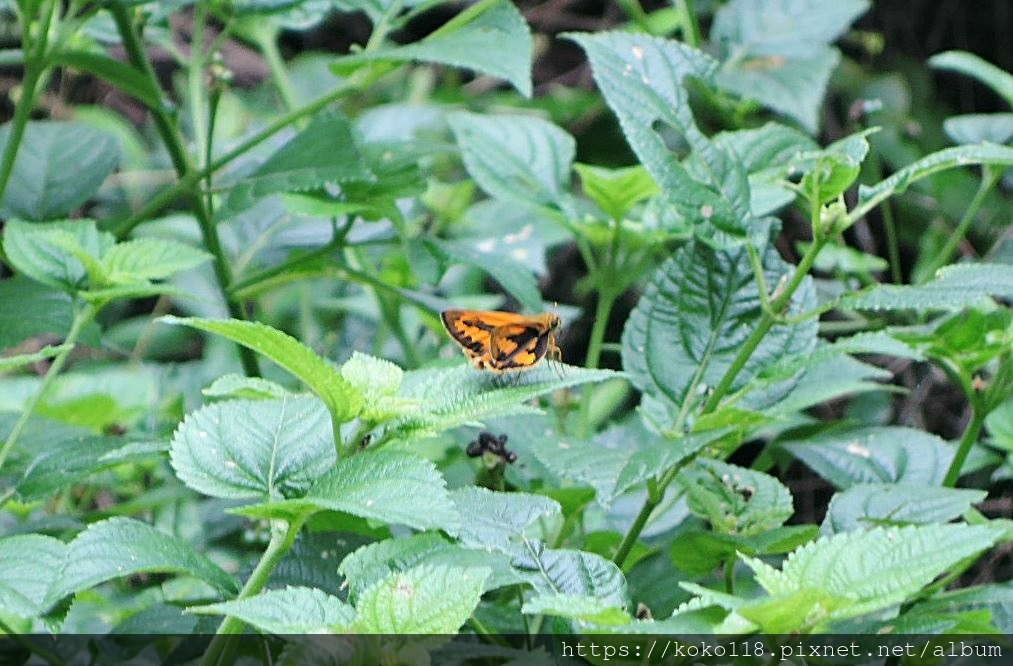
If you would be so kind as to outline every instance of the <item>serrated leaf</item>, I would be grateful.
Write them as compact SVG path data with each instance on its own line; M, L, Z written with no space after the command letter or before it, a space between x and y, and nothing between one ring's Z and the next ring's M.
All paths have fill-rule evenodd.
M530 270L520 262L510 256L492 251L483 251L464 241L444 241L434 238L425 239L424 243L438 254L455 263L461 263L472 266L487 273L494 279L508 292L517 299L525 310L536 312L542 311L542 298L535 278Z
M187 543L178 538L167 535L144 523L126 518L112 518L91 525L68 544L65 561L47 596L47 603L52 604L67 596L115 578L141 573L173 573L193 576L226 593L235 593L238 589L233 578Z
M822 45L832 43L846 31L853 21L869 8L868 0L770 0L760 3L753 0L732 0L719 8L715 14L711 37L714 42L723 44L729 49L740 49L753 55L812 56Z
M846 488L863 483L895 483L940 485L953 458L954 450L942 439L929 433L906 427L862 427L838 433L832 433L797 442L782 443L784 448L838 488Z
M451 491L451 497L462 519L458 537L461 543L470 546L506 550L512 550L512 544L525 535L523 531L537 520L559 514L562 508L556 501L546 497L519 492L503 493L476 487L467 487Z
M883 610L902 602L960 561L990 547L1000 535L997 530L984 526L948 525L929 525L889 529L877 528L863 532L853 532L820 539L797 550L788 557L780 571L767 568L757 569L757 581L775 599L801 593L812 592L834 598L837 602L817 626L824 626L827 622ZM804 618L811 609L794 602L795 617ZM747 609L740 608L738 612L755 621ZM756 560L746 560L755 569L758 564Z
M1007 299L1013 298L1013 266L1002 264L975 263L946 266L938 271L936 278L927 284L916 286L888 285L881 284L868 291L846 296L839 302L842 308L865 310L903 310L907 309L932 311L961 309L976 304L988 296Z
M155 280L167 278L178 272L195 267L209 260L211 256L207 253L184 244L166 239L142 238L115 244L102 257L102 264L111 282L115 283L142 280Z
M214 380L212 384L202 390L202 395L213 398L278 399L291 396L292 393L277 383L258 377L251 377L230 373Z
M1013 75L1005 71L974 54L964 51L947 51L930 57L928 62L933 68L958 72L973 77L991 88L1004 99L1009 106L1013 107Z
M353 136L351 123L343 116L331 113L317 115L306 129L302 131L274 153L256 170L233 185L224 204L224 209L231 214L245 210L267 195L285 192L297 192L320 188L326 185L371 181L375 178L366 165Z
M322 476L302 499L280 502L243 509L249 515L281 515L277 511L298 513L310 509L341 511L364 518L409 526L418 529L443 529L453 534L459 527L459 515L450 498L443 477L431 462L412 453L390 449L378 449L339 460L331 471Z
M727 371L743 343L752 331L761 314L759 295L745 249L716 250L701 242L690 242L660 267L627 321L622 338L623 364L636 387L661 403L668 414L673 415L689 400L698 400L702 388L716 386ZM815 346L817 329L815 320L795 325L780 325L772 328L738 374L732 386L733 391L745 386L756 373L787 356L808 354ZM766 285L776 285L790 268L769 245L763 255ZM815 294L808 277L792 300L790 307L792 314L810 310L815 306ZM770 394L768 403L782 396Z
M235 400L206 406L189 414L177 428L171 446L171 463L180 480L195 491L214 497L227 498L257 498L264 501L302 496L313 482L333 466L335 455L331 425L326 411L318 400L306 397L289 397L270 400Z
M452 30L450 24L413 44L343 57L337 64L342 72L349 66L362 62L381 61L403 61L414 60L444 64L469 69L506 80L525 97L531 97L531 80L530 71L533 48L532 35L523 17L511 2L503 1L494 4L463 24L456 22ZM497 44L497 48L489 48L489 44Z
M582 46L587 53L597 85L617 117L628 143L671 203L682 217L701 227L701 236L721 245L740 241L750 229L750 193L746 174L742 166L702 134L696 126L682 81L689 76L711 81L718 65L703 53L680 44L644 35L605 32L594 34L572 34L567 36ZM669 147L669 131L674 131L687 142L700 166L691 174Z
M567 594L558 594L554 595L538 595L524 602L521 612L525 614L543 614L567 618L599 625L614 626L629 624L633 619L620 607L606 604L603 600L595 597Z
M912 183L941 171L961 166L980 165L984 164L1005 167L1013 166L1013 147L985 143L947 148L930 154L905 166L881 182L869 187L863 186L859 188L859 205L862 210L868 210L891 196L905 191Z
M219 335L256 351L281 366L303 382L326 404L333 420L340 422L350 421L362 410L363 397L343 378L335 367L301 342L281 331L259 323L236 320L224 320L165 316L160 321L175 325L185 325Z
M99 258L113 246L114 240L111 234L97 230L93 220L83 220L31 223L18 220L8 220L4 227L3 246L5 255L17 271L39 282L66 292L73 292L83 287L85 283L102 270L98 266Z
M832 498L821 528L824 535L870 528L878 524L921 523L945 523L961 516L975 503L981 502L988 494L984 491L905 484L858 484L838 493Z
M540 594L556 595L560 594L597 597L607 606L625 609L629 607L629 595L626 580L619 568L612 562L592 553L574 550L548 549L536 542L525 542L526 550L514 557L513 565L524 578Z
M364 406L360 418L367 422L374 423L385 421L395 417L413 413L418 410L418 406L414 401L396 396L402 382L404 373L402 369L389 361L356 352L341 368L342 377L358 392L363 396Z
M119 151L114 137L89 125L73 122L29 121L17 150L13 169L0 205L0 217L34 220L48 220L64 217L74 211L95 194L105 179L116 167ZM5 146L10 137L11 123L6 123L0 129L0 148ZM87 165L87 168L67 168L71 165Z
M621 220L634 205L660 193L658 187L643 166L639 165L631 167L612 169L585 164L575 164L574 168L580 175L583 193L597 204L604 213L614 220Z
M499 115L490 116L461 112L449 114L447 119L462 153L462 157L469 174L486 193L498 199L532 205L551 205L562 206L568 198L570 171L575 152L575 141L568 133L554 124L536 117Z
M355 632L388 634L455 634L479 604L489 569L423 565L404 572L395 573L364 591L357 602L358 619L352 628Z
M709 459L698 459L680 473L678 479L686 494L689 508L695 514L708 520L715 531L721 533L753 535L765 532L781 526L794 512L792 497L788 489L775 478L764 473Z
M317 589L302 587L286 587L285 589L269 590L247 598L188 608L187 612L208 615L212 614L233 616L263 631L279 635L342 632L355 622L356 614L353 608L338 598Z
M355 551L343 560L338 570L345 578L348 589L349 598L353 603L364 590L395 573L409 570L421 565L436 566L458 566L470 568L488 568L491 573L484 586L487 591L506 585L519 583L521 579L511 570L509 557L505 553L493 552L484 548L466 548L449 542L438 534L426 533L402 538L374 542Z
M45 602L46 594L64 561L67 547L64 543L54 538L37 534L11 536L0 539L0 612L24 618L36 617L44 613L49 605Z

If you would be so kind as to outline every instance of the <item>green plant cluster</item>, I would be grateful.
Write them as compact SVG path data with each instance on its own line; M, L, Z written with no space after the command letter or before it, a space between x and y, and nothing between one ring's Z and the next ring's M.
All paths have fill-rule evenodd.
M23 71L13 118L0 128L0 208L4 277L0 285L0 551L1 632L215 633L201 663L223 663L241 647L236 633L476 634L495 646L507 634L583 633L1006 632L1013 589L1002 580L948 590L981 557L1013 539L1011 523L974 508L1013 474L1013 256L1008 199L996 188L1013 164L1011 113L948 117L943 127L954 145L927 152L902 151L887 112L826 146L814 140L832 73L845 66L836 42L869 7L867 0L728 1L716 8L705 40L691 0L651 13L628 1L626 29L562 36L586 55L597 92L558 90L532 101L531 64L536 41L518 8L506 0L479 0L415 42L391 39L443 0L261 0L176 3L21 0L0 5L20 29L20 47L0 54ZM499 375L470 368L441 329L438 311L450 307L547 311L538 280L551 275L553 251L572 246L586 270L572 292L588 304L589 342L581 364L541 363L529 371ZM942 375L970 410L956 442L906 424L889 409L898 366ZM372 28L367 42L343 56L310 54L285 63L278 44L282 33L308 29L333 11L365 13ZM108 107L76 105L68 119L35 119L57 78L93 77L148 114L151 126L141 131ZM924 199L956 201L962 210L942 231L926 232L910 282L901 281L899 219L909 190ZM563 127L585 113L616 120L635 165L577 163L577 140ZM800 460L834 491L822 523L791 520L797 508L783 472ZM934 57L931 65L975 78L1013 106L1013 76L965 52ZM257 51L270 70L269 82L254 91L235 87L218 52L233 39ZM857 249L846 239L876 211L887 226L886 259ZM796 265L786 261L782 227L788 219L807 228ZM630 292L639 295L617 338L607 327ZM156 76L155 46L174 63L170 86ZM465 456L466 444L486 431L500 447ZM982 230L981 213L1005 204L1005 214ZM192 32L184 46L170 29L182 17ZM962 256L972 236L985 260ZM564 302L557 309L571 323L578 311ZM385 663L413 663L404 653L390 653Z

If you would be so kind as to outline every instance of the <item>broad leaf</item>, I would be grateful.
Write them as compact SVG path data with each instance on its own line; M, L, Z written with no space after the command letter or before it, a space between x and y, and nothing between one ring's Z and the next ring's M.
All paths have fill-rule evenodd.
M444 241L434 238L423 241L437 255L450 260L455 264L462 263L485 271L519 302L524 309L533 312L542 311L542 300L535 277L526 266L510 256L492 251L483 251L464 241Z
M363 395L364 405L360 418L369 423L385 421L391 418L413 413L418 410L418 406L414 401L397 396L404 374L402 369L389 361L360 353L356 351L348 361L341 368L342 377L357 391Z
M518 492L502 493L476 487L466 487L451 492L451 497L462 518L459 536L461 543L469 546L512 551L515 545L524 535L526 529L538 520L560 514L561 506L555 501L546 497Z
M554 595L560 594L597 597L605 606L626 609L629 605L629 596L625 578L619 568L612 562L594 554L581 551L547 549L539 542L525 542L527 551L514 557L513 565L524 578L539 594Z
M984 491L904 484L858 484L838 493L832 498L821 528L824 534L830 534L871 528L879 524L928 523L945 523L961 516L975 503L981 502L988 494Z
M943 124L945 133L957 144L976 144L986 142L998 144L1005 144L1013 140L1013 113L993 113L989 114L968 114L948 117Z
M456 634L478 605L489 573L489 569L448 566L423 566L395 573L364 591L357 602L358 619L352 629L357 632L387 634Z
M162 458L161 454L141 451L134 456L118 456L114 459L106 458L109 454L118 451L129 443L122 438L109 436L95 436L64 440L51 444L46 450L35 456L17 487L17 496L20 501L35 501L65 490L89 476L126 462L158 460ZM87 403L86 409L94 410L94 403ZM73 408L69 405L60 410Z
M206 495L223 498L257 498L263 501L301 496L317 478L333 466L335 459L332 430L327 412L318 400L305 396L268 400L236 400L214 404L190 413L179 426L174 436L171 449L171 462L178 477L189 487Z
M559 127L539 118L524 116L493 116L458 112L448 115L448 121L462 153L463 160L469 174L484 191L494 198L526 204L564 206L568 198L570 171L575 152L575 143L572 137Z
M220 377L212 382L212 384L202 390L202 395L213 398L278 399L291 396L292 393L277 383L258 377L248 377L232 373Z
M9 348L29 338L46 334L51 334L62 338L69 331L73 317L71 299L61 290L56 290L48 286L21 276L13 276L0 281L0 350Z
M103 182L116 166L119 151L113 136L82 123L42 121L34 121L28 123L17 151L13 169L0 206L0 218L16 217L31 220L45 220L61 218L76 210L96 193ZM10 137L11 123L6 123L0 130L0 150L5 146ZM87 165L87 168L72 168L74 165Z
M67 596L112 579L139 573L173 573L193 576L226 593L234 593L237 588L234 580L219 567L184 541L166 534L144 523L126 518L113 518L93 524L71 541L67 548L65 561L47 596L47 603L52 604Z
M716 386L727 371L759 319L761 310L757 287L745 248L726 251L716 250L700 242L693 242L683 247L660 267L625 325L622 342L623 363L634 385L659 404L652 417L670 421L687 400L699 400L704 388ZM808 354L816 344L816 321L810 320L800 324L774 326L751 355L732 384L732 391L745 386L756 373L786 357ZM766 283L771 290L791 269L769 245L763 255ZM815 307L815 296L811 282L807 277L791 301L790 312L795 314ZM768 402L782 397L771 393Z
M973 77L988 86L1003 98L1009 106L1013 108L1013 75L986 61L977 55L964 51L949 51L933 55L927 62L934 68L958 72Z
M573 165L580 176L583 193L594 201L605 214L614 220L621 220L634 205L659 193L658 187L645 169L640 165L616 169L610 169L584 164Z
M335 114L322 114L315 117L312 123L272 155L252 173L233 185L223 208L233 214L251 207L260 197L282 192L297 192L320 188L329 184L371 181L375 178L366 165L353 136L351 124L345 117Z
M102 262L110 282L119 283L140 280L155 280L167 278L178 272L198 266L211 258L209 254L181 243L165 239L143 238L116 244L103 255Z
M848 488L855 485L869 483L896 483L938 485L942 482L955 451L942 439L929 433L905 427L863 427L811 438L804 441L783 443L784 448L838 488Z
M531 97L531 80L530 73L533 45L532 37L524 18L511 2L504 1L495 3L480 14L461 24L460 19L450 22L419 42L404 46L346 56L338 62L337 67L342 72L359 62L416 60L426 62L434 62L469 69L506 80L525 97Z
M841 298L841 307L862 310L916 310L923 311L956 310L976 304L988 296L1006 299L1013 298L1013 266L1002 264L975 263L951 265L939 270L935 279L926 284L917 286L891 285L880 284L867 291Z
M3 247L6 257L17 271L36 281L67 292L73 292L85 287L89 281L94 286L104 278L104 272L99 263L100 258L114 245L112 234L98 231L93 220L82 220L41 223L31 223L18 220L9 220L4 226Z
M67 547L64 543L51 537L35 534L9 536L0 540L0 612L26 618L41 615L47 609L46 594L56 578L60 568L64 561Z
M591 596L558 594L536 596L524 603L521 612L525 614L543 614L567 618L599 625L623 625L628 624L633 621L629 614L619 606L609 605L601 599Z
M228 615L238 618L262 631L281 635L290 634L328 633L345 631L355 620L355 610L340 599L317 589L302 587L288 587L284 589L269 590L247 598L203 606L191 607L186 610L191 613Z
M193 318L183 319L167 315L160 320L166 323L189 326L219 335L254 350L281 366L303 382L326 404L333 419L340 422L350 421L362 410L363 398L340 374L335 367L301 342L281 331L259 323L236 320L224 320Z
M709 459L699 459L680 473L678 479L685 492L690 510L697 515L708 520L715 532L723 533L753 535L765 532L781 526L794 512L792 497L788 489L775 478L764 473Z

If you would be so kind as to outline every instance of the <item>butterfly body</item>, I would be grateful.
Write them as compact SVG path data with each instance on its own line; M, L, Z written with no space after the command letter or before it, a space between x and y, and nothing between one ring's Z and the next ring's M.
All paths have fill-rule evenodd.
M528 316L515 313L496 311L447 310L441 313L441 318L449 334L462 348L465 354L477 369L495 372L526 369L532 367L548 354L557 360L561 353L556 343L556 334L563 324L557 315L550 313Z

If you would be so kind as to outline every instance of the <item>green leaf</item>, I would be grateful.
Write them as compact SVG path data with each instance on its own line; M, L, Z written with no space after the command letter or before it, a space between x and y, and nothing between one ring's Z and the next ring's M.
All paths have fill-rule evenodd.
M818 348L813 355L812 362L807 364L804 372L787 395L766 411L767 415L789 415L843 396L852 395L872 391L890 390L890 386L879 382L887 382L893 377L892 373L877 366L862 362L848 355L834 354L824 357ZM762 386L766 383L762 383L759 392L763 394ZM751 394L747 394L747 402Z
M692 575L702 577L712 574L717 567L740 554L750 556L784 554L816 538L820 532L815 525L796 525L778 527L768 532L747 536L714 532L686 531L676 536L669 545L669 552L672 563L680 570Z
M224 210L219 212L220 216L231 215L249 208L266 195L286 192L299 192L321 188L326 185L356 182L372 182L375 178L367 167L354 138L351 123L343 116L333 113L325 113L316 115L310 125L274 153L251 174L241 179L233 185L224 204Z
M109 436L93 436L65 440L52 444L43 452L35 456L17 487L17 497L23 502L38 500L59 492L66 491L84 478L128 461L123 459L108 460L105 456L124 447L128 442L122 438ZM141 455L141 459L152 459L151 455Z
M727 371L761 316L759 294L745 248L716 250L700 242L692 242L680 249L660 267L627 321L622 338L623 363L633 384L659 405L650 415L668 424L687 400L701 400L703 388L716 386ZM760 370L789 356L803 356L811 352L816 343L817 323L812 319L800 324L774 326L749 358L731 386L732 391L744 387ZM762 256L767 287L772 289L791 269L769 245ZM815 293L807 277L792 300L790 311L794 315L815 307Z
M853 532L820 539L801 548L788 556L779 572L755 560L745 560L756 572L756 581L777 601L791 602L798 627L806 627L801 620L818 610L820 596L833 598L837 602L814 624L817 628L825 626L828 622L880 611L903 602L962 560L989 548L998 538L998 530L983 526L949 525L929 525L889 529L877 528L862 532ZM764 618L749 608L738 608L740 614L766 628ZM816 598L805 604L791 599L792 595L812 593ZM768 606L764 614L772 612Z
M859 176L861 165L869 151L869 144L866 137L873 130L868 130L844 137L812 155L807 155L800 167L807 170L800 184L801 189L809 200L813 198L813 191L821 205L835 200L849 188Z
M401 385L404 373L400 367L388 361L356 352L341 368L341 374L350 384L357 391L364 396L364 406L360 418L369 423L378 423L418 411L419 406L411 399L401 398L396 395Z
M859 207L863 210L868 210L891 196L905 191L912 183L941 171L961 166L979 165L984 164L1006 167L1013 166L1013 147L995 145L986 143L948 148L930 154L905 166L879 183L870 187L863 186L859 188Z
M114 240L111 234L98 231L92 220L79 220L42 223L31 223L18 220L9 220L4 227L3 247L5 255L16 270L34 280L67 292L73 292L83 287L86 283L103 277L97 261L113 246Z
M64 562L67 546L62 542L54 538L37 534L11 536L0 539L0 613L13 615L25 618L35 617L43 614L49 605L45 602L46 593L56 578L60 567Z
M338 461L331 471L322 476L301 499L273 503L244 509L242 513L255 516L274 516L287 511L302 512L309 509L340 511L364 518L409 526L418 529L443 529L452 533L459 529L460 519L447 491L444 478L431 462L412 453L387 448L376 450L369 450Z
M846 296L841 299L841 308L864 310L924 310L931 311L960 309L976 304L988 296L1006 299L1013 298L1013 266L1002 264L975 263L951 265L938 270L935 280L921 286L878 285L868 291Z
M407 537L374 542L355 551L343 560L338 570L345 578L350 602L354 602L364 590L398 572L403 572L421 565L434 566L458 566L470 568L488 568L491 573L485 584L485 591L520 582L518 575L511 569L509 556L483 548L466 548L449 542L438 534L426 533Z
M110 135L83 123L42 121L32 121L26 124L24 135L18 148L12 172L0 205L0 217L45 220L64 217L77 209L97 192L105 179L116 167L119 152L115 139ZM11 124L7 123L0 128L0 148L6 145L10 137Z
M568 201L570 171L575 152L575 140L558 126L536 117L499 115L489 116L455 111L447 119L461 150L463 160L468 173L485 192L494 198L530 205L553 205L561 207Z
M232 373L215 379L212 384L202 390L204 396L221 399L226 398L263 399L279 399L289 397L293 394L277 383L258 377L248 377Z
M542 299L536 280L528 268L508 255L483 251L464 241L442 241L431 237L423 242L437 254L445 258L472 266L486 272L501 285L504 289L518 300L524 309L533 312L542 312Z
M973 504L983 501L987 495L986 491L905 484L858 484L836 494L831 501L821 529L826 534L846 532L870 528L878 524L927 523L946 523L963 515Z
M594 554L582 551L546 549L539 543L525 542L526 551L515 556L512 564L524 578L539 593L545 595L569 595L597 597L604 606L625 609L629 607L629 596L625 578L619 568L612 562Z
M968 114L948 117L943 123L944 131L956 144L975 144L987 142L997 144L1005 144L1013 140L1013 113L992 113L988 114Z
M482 11L478 16L473 16L467 10L419 42L403 46L345 56L336 65L342 73L350 66L363 62L384 61L410 61L434 62L467 69L504 79L525 97L530 97L532 92L530 71L533 48L532 36L524 18L511 2L501 1ZM489 48L494 43L497 48Z
M46 334L50 334L63 338L70 328L73 318L72 304L70 298L61 290L56 290L24 276L17 275L0 281L0 350L6 349L30 338Z
M178 538L167 535L144 523L126 518L112 518L91 525L68 544L65 560L57 578L47 595L47 603L52 604L67 596L115 578L141 573L174 573L192 576L225 593L235 593L238 589L233 578L206 557L194 550L192 546Z
M992 410L985 419L985 426L991 437L991 443L1007 451L1013 452L1013 399L1009 399Z
M708 520L715 532L732 534L755 535L781 526L794 512L791 494L788 489L775 478L764 473L709 459L698 459L677 477L686 494L688 505L693 513Z
M953 449L942 439L929 433L906 427L861 427L854 429L831 433L802 441L781 443L784 448L838 488L848 488L855 485L869 483L898 483L932 485L940 485L954 455Z
M525 534L525 529L541 519L558 515L562 511L559 503L547 497L519 492L503 493L476 487L467 487L451 491L451 497L461 517L461 527L458 536L461 543L468 546L497 549L513 553L516 544Z
M37 352L26 354L22 354L0 357L0 373L6 372L23 366L33 364L59 355L73 349L74 345L63 344L62 345L50 346L45 347Z
M507 377L477 370L467 364L452 368L422 370L406 373L403 396L416 401L422 408L419 412L396 423L394 432L403 438L419 437L429 434L436 434L454 427L478 423L491 418L539 411L526 402L545 394L581 384L603 381L623 375L609 370L593 370L560 364L544 362L532 369L510 373Z
M597 204L604 213L614 220L622 220L633 206L659 193L658 187L643 166L638 165L631 167L612 169L585 164L573 165L580 176L584 194Z
M363 398L340 374L335 367L301 342L281 331L259 323L236 320L223 320L166 316L161 321L175 325L184 325L219 335L251 349L273 361L299 379L325 402L333 420L340 422L350 421L362 410Z
M151 83L152 79L139 70L126 62L109 57L101 53L74 50L61 48L54 51L50 58L51 63L87 71L111 84L120 91L132 96L152 110L160 110L162 102L160 91Z
M117 283L145 280L157 280L167 278L181 271L193 268L209 260L212 255L181 243L165 239L144 238L118 243L108 250L102 257L102 262L110 282Z
M958 72L973 77L988 86L1003 98L1009 106L1013 108L1013 75L1005 71L974 54L964 51L948 51L934 55L927 61L933 68Z
M606 604L603 600L595 597L569 594L557 594L555 595L538 595L524 602L521 612L525 614L543 614L567 618L600 625L615 626L629 624L633 619L620 607Z
M171 461L177 476L190 488L206 495L223 498L256 498L263 501L302 496L313 482L333 466L335 459L332 431L326 410L318 400L306 397L289 397L270 400L235 400L206 406L189 414L178 427L171 444Z
M629 144L669 201L682 217L701 227L700 234L721 245L729 245L729 238L740 240L750 229L750 193L746 174L741 165L703 135L696 126L683 84L685 78L691 76L711 81L717 64L703 53L675 42L629 33L568 34L586 50L596 83L618 119ZM672 131L682 137L692 150L699 167L691 174L669 147Z
M840 59L839 51L829 47L870 4L865 0L784 0L772 3L758 3L747 0L732 0L721 7L715 14L710 40L723 46L728 55L716 79L720 86L745 97L757 100L769 107L797 120L812 134L817 129L822 101L828 80Z
M342 632L355 622L355 610L340 599L318 589L302 587L286 587L285 589L269 590L247 598L188 608L187 612L208 615L212 614L233 616L263 631L280 635Z
M352 630L356 632L387 634L456 634L478 605L489 573L489 569L446 566L431 566L423 565L404 572L395 573L364 591L359 598L356 608L359 616Z

